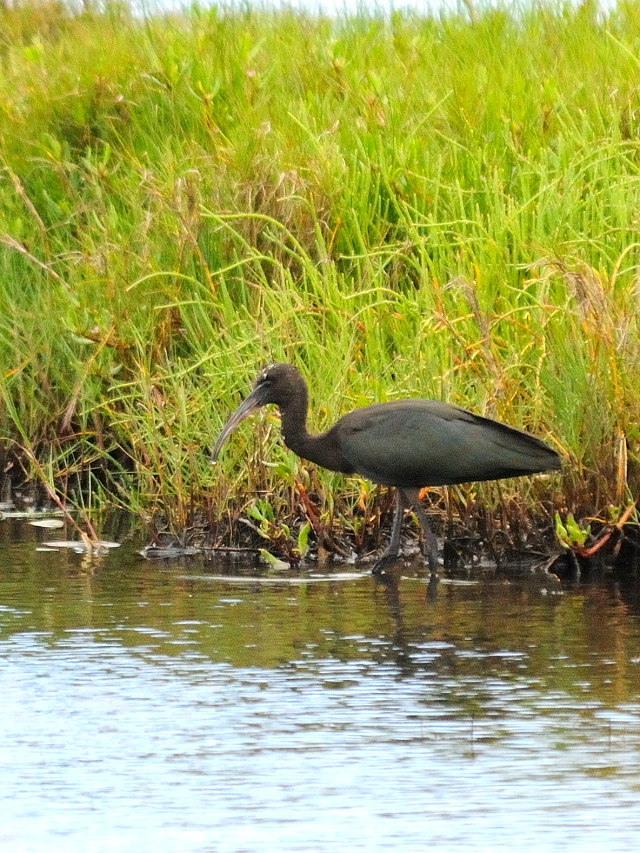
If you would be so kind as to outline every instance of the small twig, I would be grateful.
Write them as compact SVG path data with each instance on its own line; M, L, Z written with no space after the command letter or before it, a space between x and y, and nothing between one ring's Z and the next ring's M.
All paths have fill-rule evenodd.
M19 177L9 166L5 166L3 171L8 173L12 182L16 193L21 199L37 223L40 230L46 240L47 229L42 219L35 206L29 197Z
M66 286L66 283L59 274L52 269L50 265L44 262L28 251L24 245L7 233L0 233L0 242L19 252L28 258L34 263L39 266L55 279Z

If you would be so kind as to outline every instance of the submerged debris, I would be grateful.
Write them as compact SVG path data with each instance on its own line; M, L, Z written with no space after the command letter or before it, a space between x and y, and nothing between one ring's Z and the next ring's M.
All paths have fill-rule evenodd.
M171 543L165 546L150 544L137 553L146 559L168 559L195 556L201 553L201 549L191 546L183 546L177 543Z

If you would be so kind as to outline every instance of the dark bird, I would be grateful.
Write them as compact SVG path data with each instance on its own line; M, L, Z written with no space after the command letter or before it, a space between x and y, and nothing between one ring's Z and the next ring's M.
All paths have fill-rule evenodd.
M541 440L523 431L475 414L451 404L429 399L406 399L367 406L348 413L327 431L313 436L307 431L308 387L298 369L291 364L279 363L267 367L259 376L251 392L226 423L215 445L211 459L215 463L224 442L243 420L260 407L270 404L278 405L281 415L281 428L285 445L300 457L335 472L361 475L380 485L396 488L396 506L389 546L373 567L373 573L380 573L398 557L404 509L413 506L424 532L424 551L433 574L437 567L437 543L419 499L420 488L523 476L562 468L558 454Z

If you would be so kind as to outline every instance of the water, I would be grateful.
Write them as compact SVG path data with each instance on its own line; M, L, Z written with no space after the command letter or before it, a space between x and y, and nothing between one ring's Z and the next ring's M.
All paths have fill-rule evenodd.
M36 539L61 537L6 521L0 523L0 849L5 853L121 851L230 851L403 851L636 851L640 826L640 597L633 578L561 588L528 575L488 572L444 579L433 596L420 569L409 568L395 592L354 571L349 578L290 583L301 575L256 577L267 570L221 562L150 563L139 559L128 545L94 562L73 553L38 553Z

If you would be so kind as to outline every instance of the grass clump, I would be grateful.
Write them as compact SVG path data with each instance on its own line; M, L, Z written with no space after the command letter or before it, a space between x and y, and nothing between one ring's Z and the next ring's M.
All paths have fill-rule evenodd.
M243 428L213 471L204 451L264 363L290 359L312 384L312 427L322 429L352 407L403 396L439 397L533 431L564 452L568 463L564 477L449 490L434 504L452 519L488 506L513 523L518 513L541 508L596 515L637 497L640 405L637 255L640 152L640 10L623 1L605 16L590 4L484 11L471 22L461 15L363 14L332 19L294 11L214 7L138 19L121 3L77 12L56 2L0 8L0 433L5 463L30 475L35 458L60 494L168 516L176 532L205 517L219 530L257 496L289 519L317 511L317 530L350 517L356 539L381 507L369 485L308 469L277 443L271 415Z

